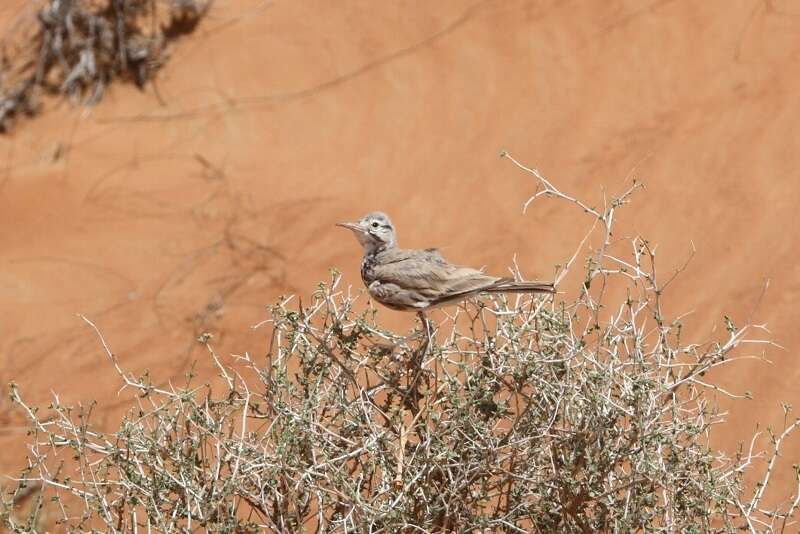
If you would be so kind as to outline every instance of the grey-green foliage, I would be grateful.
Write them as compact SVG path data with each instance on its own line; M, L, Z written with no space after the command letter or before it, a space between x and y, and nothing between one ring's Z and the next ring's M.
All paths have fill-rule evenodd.
M712 384L706 372L734 360L742 347L762 343L757 326L729 324L724 338L700 345L682 340L680 320L667 318L661 306L667 284L657 278L652 248L640 237L625 243L626 252L611 244L611 219L630 191L597 215L603 229L600 248L590 256L579 295L570 301L519 296L468 302L435 316L435 334L430 344L423 328L405 338L380 328L380 314L344 288L338 273L303 305L287 298L271 307L264 327L270 341L266 356L245 355L225 365L213 350L210 336L201 336L221 374L215 387L204 384L165 388L126 373L105 347L125 386L136 393L134 406L113 434L102 435L93 430L89 407L67 408L56 401L45 415L26 404L16 388L11 395L32 419L29 458L17 488L4 496L6 527L24 532L37 520L17 516L11 506L24 485L40 484L42 500L32 512L59 518L72 530L249 532L264 529L285 532L685 532L790 532L798 500L792 497L781 507L766 510L763 499L781 442L797 424L786 405L784 429L755 438L731 459L707 444L721 418L708 392L738 397ZM749 490L742 482L746 475L761 481Z

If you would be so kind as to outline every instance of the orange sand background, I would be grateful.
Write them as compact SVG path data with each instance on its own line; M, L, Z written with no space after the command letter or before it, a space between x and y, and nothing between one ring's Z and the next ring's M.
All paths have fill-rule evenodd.
M603 191L621 191L633 173L648 185L621 214L627 234L641 233L657 245L663 273L681 265L694 242L698 254L667 296L672 312L697 310L687 321L694 342L706 339L725 313L740 323L749 315L767 277L772 282L757 315L786 349L767 352L773 363L737 362L715 377L736 391L753 390L756 400L733 403L730 423L717 434L729 447L752 432L757 421L776 424L781 420L780 400L799 403L797 353L800 342L796 301L800 292L797 210L800 189L800 7L791 0L522 1L516 0L367 2L220 0L196 33L180 43L157 81L158 93L118 85L90 112L50 102L45 116L22 123L0 143L0 380L15 380L29 401L45 405L55 390L65 402L101 400L97 423L112 428L127 400L92 331L75 316L80 312L95 321L127 370L149 370L162 381L181 379L193 360L212 373L203 348L193 341L199 332L213 331L218 352L264 354L266 332L250 327L266 317L264 306L283 294L309 295L334 265L344 270L345 282L358 287L359 248L351 236L332 225L378 208L391 213L405 247L440 246L448 258L503 274L515 255L526 276L545 278L570 257L591 221L565 204L543 199L522 216L520 207L535 189L534 180L497 156L505 148L571 194L599 203ZM24 417L0 399L0 472L10 475L23 460ZM0 8L0 28L26 15L22 0L5 0ZM382 310L380 319L399 328L411 327L414 317ZM787 448L787 461L800 461L800 437Z

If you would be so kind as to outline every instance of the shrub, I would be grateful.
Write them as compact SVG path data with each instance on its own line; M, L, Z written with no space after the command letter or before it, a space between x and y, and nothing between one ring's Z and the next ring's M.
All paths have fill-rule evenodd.
M613 244L610 233L617 208L627 203L636 185L598 210L564 194L529 168L539 179L540 189L533 197L550 196L574 203L594 219L592 230L556 279L560 282L596 231L600 246L587 258L583 283L575 300L498 296L452 308L437 325L431 341L421 328L406 338L380 328L377 311L343 287L339 273L315 291L306 305L288 297L269 308L270 341L265 360L247 354L224 366L206 334L200 338L219 369L222 388L190 381L183 387L158 387L146 376L135 377L125 372L94 326L124 386L135 392L135 406L112 434L99 433L91 424L92 406L66 407L56 398L44 417L13 388L12 396L32 420L29 460L16 489L6 496L4 522L18 532L33 527L47 496L64 524L76 532L98 527L110 531L158 530L372 532L734 532L780 532L790 525L799 497L771 510L762 503L782 441L798 424L786 406L786 424L761 451L757 437L731 457L709 447L709 437L722 419L708 392L729 393L714 385L704 373L733 361L745 346L764 343L758 325L727 322L726 338L704 344L686 343L681 336L681 319L666 317L661 302L674 275L662 280L657 275L654 249L641 237ZM12 510L15 494L31 484L42 484L40 500L29 518L16 518ZM751 488L743 478L748 474L760 481Z
M41 8L37 7L42 2L30 2L37 5L35 18L24 18L3 40L0 58L0 132L7 131L17 116L36 114L40 109L43 95L65 96L74 102L82 101L90 106L101 99L108 85L115 79L130 80L142 88L166 61L169 43L184 34L192 31L208 10L211 0L169 0L165 2L149 0L48 0Z

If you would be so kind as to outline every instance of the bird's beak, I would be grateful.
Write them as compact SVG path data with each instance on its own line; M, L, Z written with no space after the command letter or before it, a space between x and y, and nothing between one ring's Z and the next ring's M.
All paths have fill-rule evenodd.
M355 232L361 233L365 233L363 228L359 223L349 222L345 222L343 223L337 223L336 226L338 226L349 229Z

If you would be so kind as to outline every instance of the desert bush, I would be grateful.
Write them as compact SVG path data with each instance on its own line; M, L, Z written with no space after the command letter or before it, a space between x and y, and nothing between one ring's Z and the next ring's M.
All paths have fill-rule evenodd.
M211 335L200 336L219 371L219 387L189 379L183 387L155 385L150 377L127 374L92 322L123 387L134 391L134 406L115 431L103 434L91 424L92 406L67 407L56 398L44 413L26 403L16 386L10 395L31 418L30 454L15 487L5 495L3 520L11 530L30 529L46 506L73 532L98 528L115 532L156 531L397 532L782 532L792 527L797 495L772 508L763 500L782 442L798 424L785 406L785 428L758 436L730 456L709 446L711 435L724 418L712 401L715 394L742 397L714 385L707 373L768 344L759 325L728 322L723 338L702 344L684 342L681 318L667 317L661 304L676 273L660 279L651 245L640 237L616 241L611 238L616 211L627 203L637 184L597 209L562 193L534 170L526 169L537 177L540 188L533 198L548 196L571 202L593 219L593 226L573 256L557 274L560 283L590 243L582 284L573 300L499 296L465 303L440 315L430 339L422 328L405 337L382 329L377 311L343 283L337 272L304 303L290 296L272 305L262 326L270 339L265 356L239 355L226 365L213 349ZM39 504L28 517L18 518L12 511L16 494L32 484L42 485Z
M209 9L211 0L48 0L44 2L31 2L30 10L36 15L23 17L4 37L0 51L0 131L7 131L14 119L21 115L32 115L41 110L42 95L65 96L71 101L92 105L101 99L109 83L116 79L129 80L141 87L147 83L167 59L169 43L182 35L192 31Z

